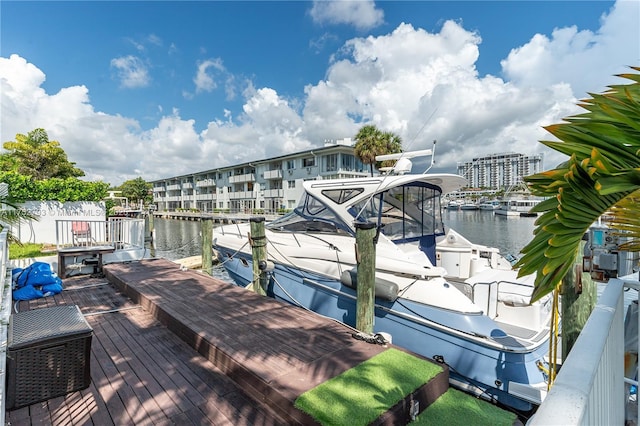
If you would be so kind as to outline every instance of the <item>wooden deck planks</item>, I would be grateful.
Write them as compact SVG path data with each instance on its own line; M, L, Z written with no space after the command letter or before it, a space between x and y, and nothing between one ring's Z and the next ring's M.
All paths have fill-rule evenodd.
M309 420L293 407L294 400L303 392L384 350L384 348L353 339L352 330L343 325L299 308L257 295L239 287L217 280L194 271L183 271L170 262L160 259L151 259L136 263L107 265L105 271L110 280L125 293L155 315L158 320L212 362L256 400L266 402L274 411L274 415L283 416L286 422L304 422Z
M384 347L353 339L353 330L330 319L253 293L194 271L183 271L174 263L161 259L147 259L136 263L106 265L104 270L110 284L105 284L105 279L81 277L64 280L67 290L57 296L20 303L20 309L36 309L59 304L77 304L85 315L94 332L91 355L91 385L88 389L6 413L12 425L45 424L73 425L184 424L250 425L303 424L312 423L311 418L293 407L295 399L302 393L383 351Z
M152 315L120 293L111 284L101 285L106 280L84 277L65 279L66 290L59 295L18 304L20 310L35 309L64 304L77 304L94 330L91 355L91 384L87 389L26 407L7 412L6 421L13 425L86 425L203 424L240 425L257 424L272 425L280 423L269 412L244 394L241 389L212 364L154 319ZM128 310L111 313L97 314L95 313L123 308Z

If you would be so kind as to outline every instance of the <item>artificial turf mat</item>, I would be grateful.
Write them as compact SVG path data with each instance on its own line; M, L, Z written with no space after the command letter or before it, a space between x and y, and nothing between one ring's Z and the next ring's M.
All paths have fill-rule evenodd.
M351 426L364 425L371 423L405 397L443 371L441 366L396 349L391 348L302 394L295 400L295 407L305 412L323 425L338 425L347 424Z
M450 388L432 404L417 417L415 421L411 423L412 426L431 425L464 426L472 425L477 426L487 425L488 426L513 426L517 418L516 414L502 409L490 403L455 389Z

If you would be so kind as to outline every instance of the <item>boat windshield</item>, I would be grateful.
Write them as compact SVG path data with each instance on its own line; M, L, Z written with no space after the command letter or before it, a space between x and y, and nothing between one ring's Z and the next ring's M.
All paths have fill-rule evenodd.
M428 235L444 235L444 226L442 221L440 199L441 189L423 182L414 182L409 184L392 188L379 194L374 198L356 204L349 211L359 211L358 221L373 221L381 225L381 232L391 240L395 242L414 241Z
M324 204L319 201L308 193L305 193L296 208L287 214L267 224L266 227L274 231L293 232L328 233L335 234L352 235L349 226L339 219L337 215Z

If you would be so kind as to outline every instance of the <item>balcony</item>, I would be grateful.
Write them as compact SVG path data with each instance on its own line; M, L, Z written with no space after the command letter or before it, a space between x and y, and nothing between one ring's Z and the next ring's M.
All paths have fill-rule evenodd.
M200 188L205 187L213 187L216 185L214 179L204 179L196 182L196 187Z
M255 180L255 174L251 173L247 174L231 176L229 179L229 183L234 184L232 183L237 183L254 182Z
M205 194L197 194L196 196L196 200L199 201L210 201L215 200L217 199L217 195L214 193L209 193Z
M282 179L283 173L281 169L278 169L274 170L264 171L264 179L267 180L278 179Z
M269 190L264 190L263 196L266 198L281 198L285 195L283 189L267 189Z
M233 200L238 199L254 199L254 195L252 191L239 191L237 192L231 192L227 195L230 197L228 198Z
M182 189L192 189L193 187L193 183L189 181L186 181L182 183Z
M179 184L170 184L172 185L167 185L167 190L179 190L181 189L181 185Z

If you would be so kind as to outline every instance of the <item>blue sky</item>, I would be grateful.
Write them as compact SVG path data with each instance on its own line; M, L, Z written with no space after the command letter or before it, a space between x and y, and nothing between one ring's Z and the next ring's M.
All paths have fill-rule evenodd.
M587 92L600 92L610 83L622 82L612 76L640 63L640 7L638 1L402 1L362 2L265 1L131 2L0 2L0 76L2 80L2 117L0 133L3 142L37 127L44 127L91 179L102 179L115 185L138 176L150 180L294 152L322 145L324 140L353 136L362 125L372 123L401 135L406 149L423 149L433 138L439 141L437 164L443 170L454 171L456 163L479 155L506 151L532 154L544 149L537 141L546 136L542 127L578 111L574 103ZM545 166L550 167L562 159L545 151Z

